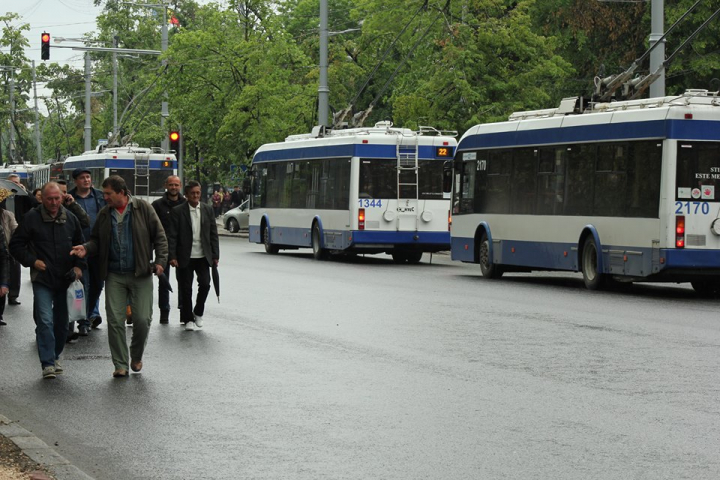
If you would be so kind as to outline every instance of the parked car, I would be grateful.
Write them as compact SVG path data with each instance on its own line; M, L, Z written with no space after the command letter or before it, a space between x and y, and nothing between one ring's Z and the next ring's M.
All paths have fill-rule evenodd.
M228 210L223 216L222 222L225 229L232 233L236 233L241 230L247 230L249 225L249 201L245 200L240 206Z

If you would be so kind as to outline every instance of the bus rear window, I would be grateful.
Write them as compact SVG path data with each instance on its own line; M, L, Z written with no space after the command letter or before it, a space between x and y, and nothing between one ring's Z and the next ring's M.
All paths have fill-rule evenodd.
M720 142L678 142L676 188L676 200L685 200L719 201L720 197Z
M398 198L398 172L396 159L362 159L360 163L360 171L359 194L360 198ZM402 186L399 198L408 198L413 199L418 198L422 200L443 199L443 170L444 162L435 160L420 160L418 163L417 190L415 186L416 181L415 172L411 169L401 171L400 182Z

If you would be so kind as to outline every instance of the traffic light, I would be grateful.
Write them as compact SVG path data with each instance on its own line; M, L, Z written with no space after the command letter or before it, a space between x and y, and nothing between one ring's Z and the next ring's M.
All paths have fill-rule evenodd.
M177 131L171 131L169 134L169 149L177 154L180 150L180 133Z
M49 60L50 56L50 34L45 32L41 33L41 60Z

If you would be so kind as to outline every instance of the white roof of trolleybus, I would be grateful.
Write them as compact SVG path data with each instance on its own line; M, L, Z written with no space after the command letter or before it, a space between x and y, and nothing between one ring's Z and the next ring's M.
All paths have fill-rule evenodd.
M460 150L465 137L495 133L607 124L611 124L685 118L685 114L692 113L694 120L705 120L720 121L720 98L717 92L709 92L705 90L689 90L682 95L636 100L593 104L592 109L579 114L574 108L578 97L564 98L559 107L551 109L517 112L511 114L508 121L475 125L466 131L460 140Z
M166 152L158 148L154 148L140 147L136 145L128 145L126 146L100 147L94 150L87 151L79 155L67 157L65 163L76 161L83 161L101 159L127 158L136 154L148 155L151 160L175 160L176 158L174 154Z
M280 150L292 148L298 148L300 141L305 147L339 145L355 143L359 143L371 136L376 144L396 144L398 136L409 138L418 137L419 144L426 145L441 145L445 142L449 142L449 146L455 147L457 132L438 130L432 127L421 126L417 132L410 129L393 127L391 122L378 122L372 127L366 127L331 130L332 129L321 130L315 127L311 133L292 135L286 137L285 141L265 144L256 149L255 155L262 152Z

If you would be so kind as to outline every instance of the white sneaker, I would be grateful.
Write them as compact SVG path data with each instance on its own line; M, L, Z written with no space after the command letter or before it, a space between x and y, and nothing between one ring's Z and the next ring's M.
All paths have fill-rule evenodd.
M191 321L192 322L187 322L185 325L185 330L188 331L194 331L196 330L195 325L195 323Z
M202 329L203 325L203 317L201 316L194 315L194 322L196 326L198 329Z

